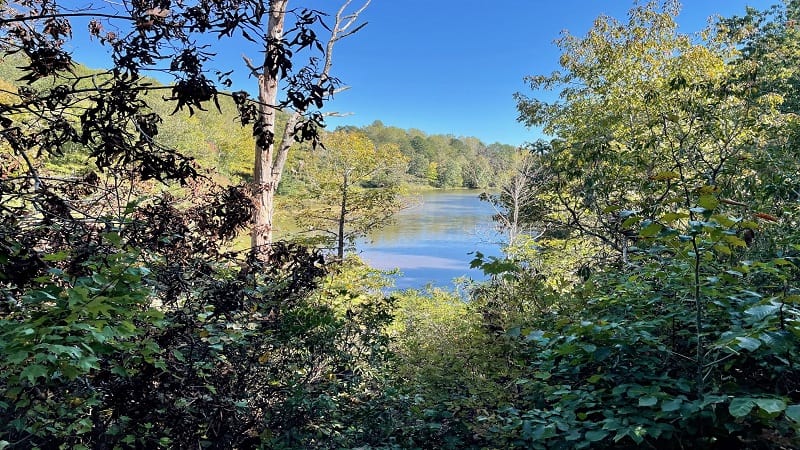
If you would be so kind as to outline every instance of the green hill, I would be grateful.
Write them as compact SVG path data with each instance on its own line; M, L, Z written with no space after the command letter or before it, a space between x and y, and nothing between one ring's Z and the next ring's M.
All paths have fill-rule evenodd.
M420 130L412 129L408 130L386 125L378 120L363 128L342 127L346 130L365 133L376 145L395 144L409 161L407 173L395 175L410 183L449 188L481 188L490 187L499 174L507 170L515 147L498 143L488 145L473 137L458 137L451 135L429 135ZM235 106L229 95L220 96L219 111L212 107L208 110L195 110L193 114L184 110L173 113L175 103L165 100L169 93L157 80L148 80L155 88L144 97L148 106L164 120L159 127L159 143L194 158L203 168L213 168L215 173L232 183L246 180L252 172L254 142L250 128L239 125ZM16 91L23 73L18 67L25 65L21 55L6 56L0 65L0 100L7 103L16 101ZM78 170L85 164L85 153L76 146L62 157L50 158L53 169L70 172ZM291 154L281 190L283 194L291 193L298 180L293 176L305 153L312 150L306 145ZM94 74L102 78L102 73L77 64L74 69L75 76L84 77ZM60 82L43 78L32 85L33 89L49 89ZM279 114L278 130L286 119L285 114ZM88 87L89 81L80 81Z

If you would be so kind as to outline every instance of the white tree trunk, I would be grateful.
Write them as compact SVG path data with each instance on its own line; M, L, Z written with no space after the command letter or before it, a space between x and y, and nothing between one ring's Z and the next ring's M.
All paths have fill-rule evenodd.
M256 136L254 178L254 196L255 208L251 233L251 245L256 255L266 259L269 253L269 246L272 242L274 205L274 199L282 169L278 171L274 170L273 159L275 148L276 105L279 89L277 69L272 67L273 63L270 59L275 42L279 42L283 36L286 11L288 0L272 0L268 3L270 8L267 33L271 40L267 45L265 58L258 77L258 88L260 136Z
M280 42L284 34L284 26L288 0L269 0L269 18L266 33L270 38L267 44L264 62L260 68L250 67L258 79L259 123L260 131L256 133L255 162L253 182L254 211L251 235L252 250L257 257L263 260L268 260L273 237L274 200L295 134L295 128L307 110L296 110L292 112L282 132L280 144L277 148L275 130L279 88L279 75L270 58L274 48L274 42ZM345 13L353 0L345 0L337 13L334 25L330 28L331 34L325 49L324 64L320 73L318 82L321 87L329 80L334 46L336 42L355 33L366 24L355 26L360 15L372 1L366 0L360 8L351 14Z

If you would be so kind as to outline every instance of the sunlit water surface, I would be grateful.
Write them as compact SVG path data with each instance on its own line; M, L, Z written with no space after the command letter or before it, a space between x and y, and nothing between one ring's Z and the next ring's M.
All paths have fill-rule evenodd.
M474 257L474 252L478 251L486 255L498 256L500 252L498 243L500 239L495 231L491 217L493 210L489 204L478 199L479 191L440 191L423 194L420 204L398 213L394 223L370 234L371 242L363 242L358 247L364 260L374 267L387 270L398 268L401 272L396 282L397 289L422 288L429 284L440 287L452 288L452 279L459 277L467 277L477 280L484 279L483 273L477 269L470 269L470 262Z

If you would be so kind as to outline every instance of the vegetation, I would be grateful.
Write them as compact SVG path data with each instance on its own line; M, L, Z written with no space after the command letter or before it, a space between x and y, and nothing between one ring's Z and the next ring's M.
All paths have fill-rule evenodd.
M18 25L34 19L4 14L2 42L14 63L0 66L0 429L0 448L635 448L795 448L800 446L800 308L800 204L798 3L719 20L698 37L680 34L674 21L678 3L637 3L626 21L601 16L583 38L567 34L560 39L562 71L528 78L532 89L557 91L559 100L549 103L521 93L517 97L521 120L544 128L554 139L520 149L374 124L311 135L325 146L296 145L287 159L282 189L299 223L334 235L320 247L336 247L336 259L294 242L272 243L268 260L255 251L231 251L233 241L253 225L254 193L238 183L251 175L239 152L261 145L250 130L230 132L231 110L243 116L253 104L213 90L184 92L176 87L205 80L202 70L168 87L153 83L122 62L155 56L148 42L171 16L152 5L142 10L130 37L139 45L114 47L118 72L93 72L73 64L60 47L69 34L64 17L44 18L48 34ZM432 290L386 293L391 279L344 252L348 240L387 220L398 205L398 189L407 182L446 187L496 187L486 195L509 239L502 259L476 254L472 264L486 272L489 281L463 283L456 292ZM200 109L217 96L222 113ZM225 14L213 15L208 27L224 27ZM113 46L114 36L96 34ZM291 124L293 115L274 116Z
M297 217L298 224L312 232L323 232L322 241L335 243L337 259L344 259L345 245L352 246L357 238L366 236L368 232L387 222L402 206L398 182L388 180L393 173L403 172L406 162L395 146L388 144L379 148L363 135L340 132L325 136L325 148L313 153L304 170L307 189L307 202L303 215ZM367 184L373 186L368 188L362 186Z

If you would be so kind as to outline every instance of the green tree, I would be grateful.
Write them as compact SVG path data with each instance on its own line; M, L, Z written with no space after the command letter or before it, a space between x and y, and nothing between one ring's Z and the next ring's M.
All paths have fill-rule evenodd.
M572 442L577 446L650 445L657 448L748 445L775 448L795 445L799 408L790 394L796 382L780 383L777 379L795 371L790 364L775 362L778 354L794 355L800 348L797 331L784 318L797 314L791 300L798 291L796 233L768 251L750 249L754 232L772 234L778 231L767 223L781 221L757 201L774 178L754 164L765 152L783 158L795 125L793 116L781 108L782 94L776 82L759 85L759 66L740 52L740 41L723 27L707 31L704 43L678 33L674 19L679 9L677 2L649 3L632 8L627 23L601 16L583 39L567 35L561 39L563 73L530 79L535 88L558 87L562 100L553 104L519 96L522 116L557 137L543 159L554 179L542 196L559 206L543 214L546 223L564 227L604 250L614 250L614 264L590 266L557 315L528 325L529 374L522 380L537 401L498 411L488 425L498 446L549 448ZM783 219L796 220L791 210L783 210ZM511 264L510 277L522 269ZM762 427L769 428L770 438L763 438Z
M439 164L434 161L430 161L425 171L425 177L430 185L436 185L438 182Z
M117 16L94 10L69 11L65 2L35 0L14 3L22 12L0 11L0 46L22 56L21 74L15 87L1 86L0 123L0 353L0 447L39 448L344 448L368 444L356 417L369 417L373 396L380 396L377 373L387 354L383 334L389 305L380 298L342 309L345 299L361 294L339 289L344 299L311 295L326 272L322 255L297 245L272 244L268 263L250 253L222 251L253 219L253 203L244 188L214 185L209 177L199 177L195 162L160 142L159 127L164 119L147 104L171 95L173 108L195 114L220 96L203 66L209 56L194 45L199 32L223 36L245 30L259 37L249 26L276 14L286 14L285 2L122 2ZM287 55L316 41L311 30L320 22L317 12L296 10L298 22L282 38L267 42L262 81L293 80L285 85L292 102L268 105L306 112L327 95L309 71L290 72ZM89 31L111 50L114 68L94 73L74 64L66 49L73 29L68 20L77 16L96 19ZM259 149L274 139L262 126L270 120L241 94L235 95L243 121L254 120ZM53 162L74 150L95 163L99 171L84 167L69 177L49 169ZM177 77L173 86L159 86L142 76L155 65ZM191 130L183 143L205 149L198 119ZM300 139L313 138L313 125L302 119L293 130Z
M65 145L78 144L89 147L89 152L101 169L122 161L137 161L143 177L182 179L194 174L190 159L159 143L158 130L162 117L147 109L146 91L167 91L175 110L204 110L209 104L218 105L220 95L229 95L236 104L242 125L250 125L255 142L252 193L255 205L251 230L252 252L262 258L268 258L275 198L290 148L295 141L315 141L324 117L320 110L340 85L331 72L334 44L360 30L359 17L370 1L355 9L348 0L333 14L333 24L322 24L324 13L311 9L290 9L288 0L236 0L196 4L123 1L120 8L77 9L56 1L38 0L16 4L19 10L3 9L1 47L28 57L22 80L32 82L52 76L61 81L45 91L25 91L24 101L3 111L4 118L12 121L6 128L19 131L32 129L18 125L21 115L28 111L34 98L42 106L38 122L43 126L9 140L18 156L33 150L21 141L38 142L36 152L60 153ZM222 39L236 37L260 48L263 59L255 63L245 55L243 67L256 81L257 100L250 100L246 91L220 93L220 86L231 87L230 72L211 75L205 66L213 63L213 53L208 52L197 37L211 33ZM69 20L79 17L89 21L89 36L109 49L114 66L101 74L79 74L73 71L74 64L66 46L74 30ZM141 74L155 68L176 78L172 86L155 86ZM283 130L276 130L278 110L289 113ZM303 65L295 55L305 51L318 52ZM72 118L72 109L78 105L85 110L78 125ZM192 143L206 150L207 142Z
M325 137L324 148L315 153L305 165L305 173L309 202L297 219L299 225L313 232L320 232L333 237L324 241L332 242L339 260L343 259L346 246L373 229L385 224L402 206L399 195L399 186L395 184L376 187L363 187L371 180L382 173L404 173L408 161L393 144L376 146L364 134L336 132Z
M688 203L692 190L706 186L733 200L749 198L750 193L741 190L736 175L748 171L749 161L770 137L769 126L786 120L778 108L780 96L772 92L752 90L746 79L753 74L752 64L736 63L739 52L726 34L708 32L706 43L697 43L690 36L678 33L673 17L678 13L679 3L670 0L660 10L654 1L634 8L627 24L608 17L600 17L585 38L578 38L567 34L557 42L564 52L560 62L564 70L551 76L528 77L533 89L560 88L561 102L549 103L518 95L521 116L528 125L543 125L546 132L556 137L547 156L554 178L547 195L555 206L543 219L555 228L567 228L595 241L624 259L629 245L627 211L634 211L652 221L668 210L663 200L682 198ZM687 181L683 187L674 182L679 178Z
M491 182L492 174L492 169L488 159L481 155L475 155L474 157L468 158L466 164L462 167L464 184L466 188L475 189L488 187Z
M447 160L445 161L441 161L437 166L437 171L436 186L446 188L462 187L463 183L462 168L458 161L452 160Z

